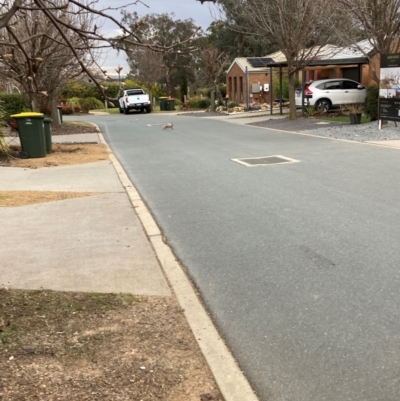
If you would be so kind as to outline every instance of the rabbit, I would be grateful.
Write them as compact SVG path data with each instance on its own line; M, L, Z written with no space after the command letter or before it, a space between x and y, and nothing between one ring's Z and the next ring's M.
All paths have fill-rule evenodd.
M163 130L170 129L174 130L173 126L174 127L175 126L171 123L168 123L164 125Z

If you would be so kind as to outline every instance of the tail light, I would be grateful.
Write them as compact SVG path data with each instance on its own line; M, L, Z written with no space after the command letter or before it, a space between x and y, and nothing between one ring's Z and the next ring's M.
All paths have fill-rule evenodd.
M309 85L308 84L305 88L305 94L307 95L311 95L314 93L309 89Z
M129 97L126 97L125 102L128 103L129 103L129 99L128 101Z

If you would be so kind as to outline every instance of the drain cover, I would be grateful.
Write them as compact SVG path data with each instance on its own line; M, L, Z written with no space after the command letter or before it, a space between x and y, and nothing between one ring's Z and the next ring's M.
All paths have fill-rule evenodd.
M236 162L249 167L258 166L293 163L299 162L299 160L292 159L284 156L278 155L273 155L271 156L267 156L252 158L248 158L232 159L232 161Z

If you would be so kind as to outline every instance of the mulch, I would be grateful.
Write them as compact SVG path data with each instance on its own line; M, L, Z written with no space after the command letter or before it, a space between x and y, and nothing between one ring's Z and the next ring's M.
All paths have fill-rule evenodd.
M53 125L52 128L52 135L61 135L80 134L84 134L89 133L100 132L97 127L93 126L91 127L87 126L70 124L71 125Z
M75 124L61 125L57 125L53 124L51 128L51 135L61 135L82 134L99 132L98 128L94 126L88 126ZM6 136L14 137L18 137L18 130L11 130L10 127L3 127L2 130Z

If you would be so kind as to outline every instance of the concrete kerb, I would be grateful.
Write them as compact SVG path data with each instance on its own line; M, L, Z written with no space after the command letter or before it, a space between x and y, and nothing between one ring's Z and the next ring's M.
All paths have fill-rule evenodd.
M245 377L216 329L194 290L192 285L169 246L164 243L161 232L148 209L119 162L110 150L110 159L114 167L149 238L161 266L172 287L183 310L189 325L212 373L220 391L225 401L259 401ZM100 143L107 145L101 133L99 135Z

